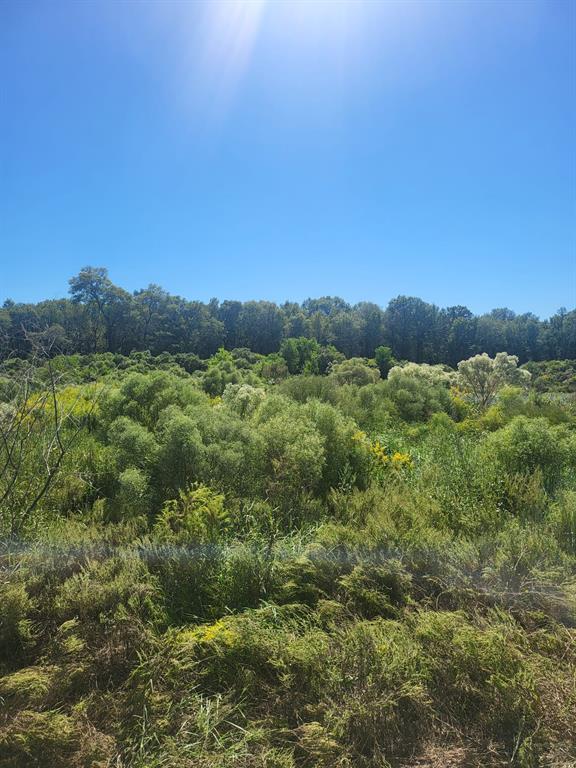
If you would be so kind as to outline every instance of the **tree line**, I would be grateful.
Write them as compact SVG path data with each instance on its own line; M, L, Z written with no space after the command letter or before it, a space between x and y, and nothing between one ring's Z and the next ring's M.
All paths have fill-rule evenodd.
M169 293L155 284L131 293L112 283L105 267L85 267L69 281L69 297L32 303L16 303L8 298L0 309L0 358L29 355L35 334L49 334L54 353L82 353L110 352L124 354L148 349L151 353L193 353L203 358L211 357L218 349L248 348L254 352L267 355L278 351L283 341L294 338L310 338L325 346L333 346L347 357L373 357L376 347L388 346L396 358L421 363L457 365L458 361L483 352L493 355L502 350L517 356L520 362L576 358L576 309L562 309L545 321L531 313L517 314L506 308L495 309L486 314L474 315L465 305L441 308L415 297L399 296L390 301L385 310L370 301L352 305L338 297L324 297L298 302L242 301L212 299L207 303L191 301Z

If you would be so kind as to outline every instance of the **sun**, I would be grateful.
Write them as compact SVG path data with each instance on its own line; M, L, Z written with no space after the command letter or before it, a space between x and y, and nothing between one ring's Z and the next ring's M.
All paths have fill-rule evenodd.
M197 122L213 130L224 122L240 102L240 94L250 82L276 83L280 90L318 77L328 79L332 76L342 82L350 80L358 69L380 24L374 22L394 0L187 0L183 2L175 0L153 6L156 24L169 27L173 43L170 55L174 63L173 88L174 102Z
M273 43L275 54L278 58L294 56L298 51L316 47L323 50L338 49L346 46L361 16L364 0L213 0L206 4L200 41L202 49L202 71L214 86L223 102L230 98L246 73L261 37L265 34Z

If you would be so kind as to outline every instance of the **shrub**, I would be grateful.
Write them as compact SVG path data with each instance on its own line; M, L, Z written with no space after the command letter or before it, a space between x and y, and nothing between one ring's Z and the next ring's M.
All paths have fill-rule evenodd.
M450 410L450 396L449 391L450 375L443 370L441 366L420 365L413 363L409 363L401 367L397 365L390 370L387 381L387 393L396 407L401 418L407 421L421 421L427 419L435 412L446 411Z
M29 709L33 707L41 707L50 690L54 674L54 669L45 667L27 667L0 678L0 699L4 705L11 710L18 709Z
M15 664L24 656L33 643L34 636L31 615L34 608L34 604L27 592L25 586L20 583L4 583L0 587L0 663L7 665Z
M154 532L156 537L163 542L172 542L180 544L192 544L200 542L212 542L217 540L225 529L229 519L224 503L224 496L213 491L207 487L199 484L190 487L186 490L180 490L177 498L166 502L155 525Z
M398 561L390 560L384 565L356 565L350 573L340 578L339 583L344 591L343 600L351 612L357 613L366 618L374 618L378 616L392 619L398 615L398 607L405 604L410 583L410 577L403 569Z
M576 491L570 490L562 494L552 508L549 518L549 522L560 547L565 551L572 555L576 555Z
M228 384L224 390L222 397L222 402L228 407L242 418L252 415L262 400L265 396L265 390L261 388L257 388L247 384Z
M506 385L511 385L527 387L531 378L529 371L517 367L518 357L500 351L495 357L491 358L485 353L470 358L458 364L458 384L462 391L467 394L475 404L484 409L493 401L498 391Z
M286 502L304 492L317 490L320 485L326 460L324 445L324 441L312 421L297 411L289 411L272 417L261 424L260 434L264 444L264 469L267 479L267 490L270 497Z
M60 622L77 617L84 622L103 622L107 619L127 613L144 621L162 621L162 615L159 609L159 599L158 586L145 564L135 553L125 552L99 562L92 560L78 573L65 580L58 589L54 604L54 613Z
M554 493L562 481L565 471L576 463L576 443L566 428L561 426L553 426L544 418L531 419L525 416L517 416L509 424L486 438L483 447L484 459L497 465L504 472L526 476L540 470L545 488L550 493Z
M154 437L145 427L125 416L121 416L110 425L108 435L110 444L113 449L120 472L128 467L136 467L140 469L145 469L153 465L158 451L158 447Z
M414 630L416 639L421 645L424 657L423 662L429 682L429 690L434 699L435 708L451 721L457 721L480 738L495 737L503 740L511 753L519 741L535 729L538 700L530 670L524 659L525 642L520 632L509 624L501 623L479 627L470 624L462 613L426 612L416 616Z
M21 768L25 766L36 766L44 768L94 768L105 765L112 758L113 750L111 740L82 727L78 721L63 713L56 711L37 712L24 710L0 730L0 768Z
M330 374L340 385L347 384L352 384L360 387L375 383L380 377L380 373L374 361L368 361L362 358L350 358L331 366Z
M158 425L158 436L160 447L155 474L156 483L168 495L174 494L191 482L200 478L202 473L204 448L201 437L194 420L180 411L174 405L164 411Z
M406 627L397 622L380 620L360 621L347 625L337 634L331 650L330 666L324 698L328 707L324 720L330 732L339 742L347 745L353 765L369 765L385 755L399 751L410 751L424 733L429 732L430 715L426 673L420 648Z
M145 473L136 467L129 467L120 474L118 479L119 485L118 493L115 500L119 519L134 518L140 516L146 516L150 505L150 488L149 479Z

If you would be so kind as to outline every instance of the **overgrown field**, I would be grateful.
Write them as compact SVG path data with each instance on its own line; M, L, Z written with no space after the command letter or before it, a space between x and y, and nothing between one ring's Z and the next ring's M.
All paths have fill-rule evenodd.
M206 362L189 355L105 354L5 361L0 379L0 768L324 768L509 766L563 768L576 765L576 409L572 360L518 368L514 357L474 358L458 368L396 363L382 347L375 360L330 358L327 350L302 338L284 345L284 356L222 350Z

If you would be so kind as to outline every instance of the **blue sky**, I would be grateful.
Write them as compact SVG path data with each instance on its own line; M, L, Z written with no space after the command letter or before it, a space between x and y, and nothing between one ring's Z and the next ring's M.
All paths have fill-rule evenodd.
M225 2L0 0L0 297L23 301L65 296L68 278L86 264L108 267L113 281L132 291L153 282L188 298L301 300L309 296L340 295L350 301L371 300L383 305L397 294L415 295L440 305L466 304L476 313L501 306L548 316L561 306L576 305L576 4L569 0L379 2L375 0L229 0Z

